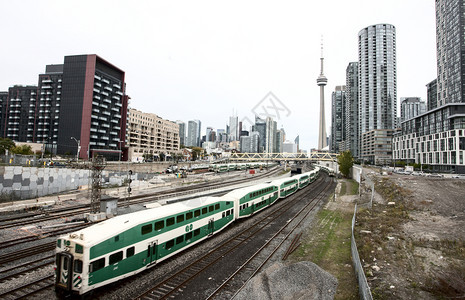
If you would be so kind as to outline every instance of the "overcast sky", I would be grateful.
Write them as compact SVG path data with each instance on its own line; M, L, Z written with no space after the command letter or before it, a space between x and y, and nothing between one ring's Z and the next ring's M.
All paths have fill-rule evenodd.
M435 13L433 0L381 0L273 1L32 1L3 1L0 22L2 40L0 48L0 90L6 90L14 84L36 85L39 73L45 72L45 64L62 64L64 55L97 54L126 72L127 93L131 98L130 107L171 120L202 120L202 135L207 127L224 128L234 110L240 119L246 118L253 120L253 111L263 114L263 108L271 106L269 100L261 101L271 91L279 100L274 103L279 109L278 128L285 127L286 139L293 140L299 133L302 150L317 147L319 104L319 91L316 81L320 71L320 46L322 34L324 42L325 74L329 81L325 91L326 125L329 136L331 121L331 93L337 85L345 85L345 71L349 62L357 61L358 53L357 43L358 33L362 28L379 23L393 24L397 31L397 63L398 97L418 96L426 100L426 84L436 78ZM276 115L276 111L271 109L267 113ZM248 120L244 119L247 128Z

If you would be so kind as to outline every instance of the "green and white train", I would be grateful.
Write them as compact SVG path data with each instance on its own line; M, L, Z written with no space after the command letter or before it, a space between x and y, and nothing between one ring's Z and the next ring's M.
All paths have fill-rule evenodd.
M280 198L284 198L304 187L317 178L319 171L319 167L310 172L269 182L235 190L221 197L205 197L167 205L130 214L118 216L73 233L58 238L56 248L55 287L57 293L83 295L95 289L138 273L170 257L224 229L237 219L248 217L266 208L274 203Z
M258 168L271 167L276 165L276 163L274 162L267 163L265 162L250 162L248 163L240 163L218 164L212 164L209 166L209 170L215 172L219 173L237 170L242 170Z

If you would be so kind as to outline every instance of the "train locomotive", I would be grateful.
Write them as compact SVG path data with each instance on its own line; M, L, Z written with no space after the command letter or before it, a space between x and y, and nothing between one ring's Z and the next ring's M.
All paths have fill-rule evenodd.
M138 273L170 257L224 229L238 219L248 217L272 205L280 198L284 198L305 187L317 178L320 169L318 167L310 172L234 190L220 197L203 197L115 217L70 234L58 238L56 246L55 277L55 289L57 293L83 295L95 289Z

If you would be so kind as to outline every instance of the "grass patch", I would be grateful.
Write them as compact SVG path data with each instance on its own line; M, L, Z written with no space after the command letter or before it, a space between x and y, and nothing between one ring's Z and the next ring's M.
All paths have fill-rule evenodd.
M346 194L347 192L347 185L345 181L341 181L340 183L341 185L340 194L341 196Z
M336 292L335 299L358 299L358 287L354 270L352 264L350 248L351 225L352 213L348 212L321 209L317 216L317 224L311 227L305 238L302 241L302 245L289 257L294 261L300 261L305 260L313 262L336 277L338 281L338 287Z
M358 195L359 191L359 183L356 181L352 179L351 181L350 179L351 183L350 195Z

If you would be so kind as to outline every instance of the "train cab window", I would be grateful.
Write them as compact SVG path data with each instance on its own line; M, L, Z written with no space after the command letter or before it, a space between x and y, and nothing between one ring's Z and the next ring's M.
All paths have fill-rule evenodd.
M57 242L57 248L61 248L61 239L58 239Z
M155 224L155 229L156 231L160 230L164 228L164 220L160 220L162 221L157 221Z
M122 260L123 258L123 251L119 251L119 252L113 254L109 256L109 263L110 265L115 264Z
M152 232L152 224L149 224L142 226L141 230L141 234L144 235L149 233Z
M166 249L169 249L173 247L174 245L174 239L169 241L166 243Z
M200 229L198 228L199 229L195 229L194 232L194 236L198 236L200 233Z
M205 208L202 208L202 214L206 214L207 212L207 207L203 207Z
M193 217L193 213L192 212L188 212L187 214L186 212L186 220L192 219Z
M183 242L184 240L184 236L182 235L176 238L176 244L179 244Z
M133 246L129 248L126 251L126 258L133 256L135 253L135 247Z
M82 254L83 252L83 246L79 244L75 244L75 252L78 253Z
M90 263L90 268L89 272L94 272L99 270L103 268L104 268L105 264L105 258L101 258L99 259L94 261Z
M220 206L220 204L215 204L215 210L219 210Z
M166 221L166 226L172 226L175 222L174 217L170 217L172 218L168 218Z
M68 270L68 260L69 262L68 258L64 258L66 259L63 259L63 262L62 266L63 270L66 270L64 271Z
M191 239L193 235L193 233L192 232L188 232L185 236L186 241Z
M199 217L200 215L200 210L195 210L194 213L194 217Z
M82 273L82 270L83 264L82 260L74 260L74 273Z
M214 206L212 205L210 206L209 207L209 212L212 212L214 210Z
M178 215L176 219L176 222L179 223L183 222L184 220L184 214L180 215Z

